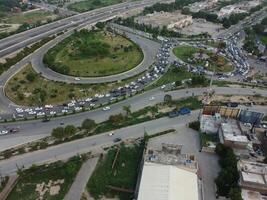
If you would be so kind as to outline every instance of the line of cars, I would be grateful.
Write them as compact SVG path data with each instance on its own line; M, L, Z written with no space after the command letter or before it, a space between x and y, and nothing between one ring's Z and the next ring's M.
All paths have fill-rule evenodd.
M61 105L54 105L56 106L50 105L40 106L33 108L16 108L12 118L16 118L35 117L43 118L47 116L52 116L69 113L82 111L85 107L91 109L97 105L104 104L109 102L111 103L116 101L118 97L124 96L128 94L133 94L139 91L143 91L144 87L153 81L157 79L163 74L165 73L169 64L168 57L169 59L169 51L172 45L170 41L166 40L167 41L163 41L161 47L159 48L155 63L144 75L136 80L126 84L125 85L112 90L104 94L96 94L92 97L87 98L82 100L72 100L71 102L65 103ZM107 106L102 109L104 111L110 110L110 106Z

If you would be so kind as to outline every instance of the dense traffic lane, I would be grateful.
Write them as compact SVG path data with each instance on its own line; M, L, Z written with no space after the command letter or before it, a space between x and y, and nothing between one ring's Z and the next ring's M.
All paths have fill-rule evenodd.
M132 138L138 138L144 136L144 128L148 134L152 134L173 128L177 128L185 125L189 122L196 120L199 114L199 111L195 111L188 115L171 119L167 118L163 118L136 125L116 130L114 136L111 137L106 133L66 143L54 146L46 149L33 152L18 156L13 157L7 160L0 161L0 171L2 175L5 175L15 173L17 169L23 166L26 168L30 167L33 164L41 164L49 162L53 162L57 160L65 159L78 154L96 150L104 146L108 146L113 144L113 139L116 137L120 137L123 141Z
M165 93L165 92L157 88L144 93L122 101L110 106L112 108L108 111L104 111L101 109L79 113L72 115L51 119L51 121L46 123L41 122L40 120L36 121L27 121L21 122L11 123L0 125L0 128L4 126L9 127L18 127L22 130L19 133L11 135L5 135L0 137L0 151L6 149L25 143L32 140L50 135L53 128L60 126L60 123L64 123L64 125L72 124L78 126L80 126L83 120L87 118L93 119L97 122L101 122L108 119L110 115L121 113L123 110L123 106L131 105L131 110L134 111L138 110L150 105L155 105L155 104L163 101L165 94L171 94L174 99L178 99L187 97L192 96L192 94L196 96L201 95L205 92L207 88L194 88L178 90ZM214 89L216 94L243 95L249 95L260 94L266 97L267 95L267 90L244 88L220 87L215 87ZM151 96L155 97L153 101L148 100ZM267 107L266 109L261 112L267 112Z

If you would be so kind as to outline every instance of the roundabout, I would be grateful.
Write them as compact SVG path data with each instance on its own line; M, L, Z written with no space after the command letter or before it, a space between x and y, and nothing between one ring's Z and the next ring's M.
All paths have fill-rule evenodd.
M44 57L44 62L47 67L59 73L77 77L96 77L107 76L122 73L132 69L139 65L143 59L143 53L139 46L123 36L109 31L93 30L89 31L86 29L82 29L81 31L77 31L72 35L61 42L47 52Z
M61 74L45 66L43 60L47 52L55 47L66 38L56 40L48 43L40 49L33 55L31 60L31 64L34 70L45 78L49 80L60 82L79 84L88 84L107 83L120 81L137 75L145 71L154 63L154 59L160 46L160 44L149 39L143 38L131 33L125 32L125 36L128 40L124 39L129 43L126 44L134 44L135 58L130 54L134 52L121 52L129 57L125 57L119 56L121 60L121 63L115 66L119 66L115 71L115 75L113 69L115 65L114 64L110 65L110 61L106 60L107 66L111 66L105 71L104 76L87 77L83 77L77 73L75 62L74 64L75 68L70 75L63 74L64 72L64 66ZM86 72L82 74L84 75L88 74L95 75L100 73L103 74L101 62L93 59L93 62L96 64L101 65L101 69L96 67L91 63L94 69L95 70L90 71L89 68L84 68L81 66L77 67L79 73L83 73L81 71ZM105 58L111 60L114 58ZM143 57L142 62L140 57ZM136 47L137 44L140 47ZM86 64L83 65L86 66Z

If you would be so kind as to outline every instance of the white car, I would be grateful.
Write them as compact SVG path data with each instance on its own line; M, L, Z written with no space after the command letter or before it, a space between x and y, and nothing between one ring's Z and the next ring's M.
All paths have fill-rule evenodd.
M54 111L50 111L49 115L50 114L51 115L55 115L57 113Z
M9 133L8 132L7 130L2 130L1 132L0 130L0 135L4 135Z
M76 105L73 103L68 103L68 107L72 107Z
M36 111L31 111L27 113L30 115L35 115L36 113Z
M150 101L152 101L156 98L152 96L152 97L149 98Z
M46 114L43 112L39 112L38 111L37 116L44 116Z
M36 106L35 111L39 111L42 110L42 107L37 107Z
M61 112L64 113L68 113L68 110L63 109Z
M92 103L91 102L90 106L93 107L96 105Z
M45 105L46 110L47 109L50 109L54 107L51 105Z
M163 89L167 86L165 85L163 85L162 84L161 89Z
M106 97L110 97L110 93L108 93L104 96Z
M103 112L104 111L110 110L110 108L111 107L107 106L103 108Z
M80 81L80 78L76 77L75 79L76 81Z
M113 131L109 133L108 136L113 136L114 135L114 131Z
M16 112L19 113L20 113L24 112L22 108L16 108Z
M82 107L75 107L75 111L81 111L82 109Z
M92 100L92 98L88 98L84 101L88 102Z

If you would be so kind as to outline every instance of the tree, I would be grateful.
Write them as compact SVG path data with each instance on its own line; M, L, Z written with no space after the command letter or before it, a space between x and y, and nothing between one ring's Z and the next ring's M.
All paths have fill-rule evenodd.
M233 187L235 188L231 188L229 194L229 198L232 200L242 200L241 191L239 187Z
M52 136L58 139L60 139L64 138L64 128L62 127L56 127L58 128L54 128L52 131Z
M123 106L123 110L126 112L126 116L129 116L131 113L131 106L129 105L125 106Z
M165 103L169 103L172 102L172 96L168 94L167 93L164 97L164 101Z
M64 137L69 137L75 134L76 132L76 127L72 125L67 125L64 130Z
M30 82L33 82L35 80L36 76L36 74L32 72L30 72L26 75L26 79Z
M85 119L82 123L82 128L87 130L91 130L96 127L96 124L94 120L90 119Z
M121 113L116 115L112 115L109 117L109 121L115 124L118 124L123 121L124 118L122 114Z

